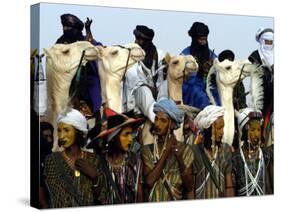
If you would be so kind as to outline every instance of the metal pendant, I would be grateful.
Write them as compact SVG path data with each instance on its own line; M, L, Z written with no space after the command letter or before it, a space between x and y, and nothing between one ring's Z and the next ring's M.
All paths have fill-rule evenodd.
M74 173L75 177L80 177L80 171L79 170L75 170Z

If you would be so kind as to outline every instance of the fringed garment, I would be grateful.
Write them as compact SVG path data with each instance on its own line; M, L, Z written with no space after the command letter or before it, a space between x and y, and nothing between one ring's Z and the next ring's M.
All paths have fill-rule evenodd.
M81 172L79 176L75 176L75 172L66 162L63 157L61 152L55 152L47 157L45 165L44 174L46 184L50 197L51 204L50 207L53 208L58 208L80 206L86 206L95 204L94 199L92 188L93 184L92 180L86 176ZM85 159L90 162L92 166L97 167L97 171L99 180L98 181L101 188L105 187L104 178L99 168L99 161L96 155L92 153L84 152L86 155ZM98 197L95 197L98 201L102 203L106 190L102 189Z
M160 178L158 181L156 181L152 189L146 192L145 197L146 195L146 201L152 202L169 201L174 199L178 200L187 199L183 197L184 191L184 187L180 172L179 165L176 158L174 154L169 156L165 163L163 170L164 174L164 178ZM145 145L142 149L142 154L143 162L151 171L154 167L161 156L161 153L158 157L154 146L158 144L151 144L149 145ZM179 149L183 149L183 160L186 168L190 167L193 160L193 154L190 146L186 144L178 143ZM167 183L170 188L173 198L169 193L163 182L165 178Z

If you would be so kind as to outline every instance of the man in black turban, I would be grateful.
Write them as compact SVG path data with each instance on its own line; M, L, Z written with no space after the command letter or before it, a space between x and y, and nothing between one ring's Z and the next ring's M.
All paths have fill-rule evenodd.
M206 64L213 62L211 61L217 57L209 48L208 43L208 38L209 30L208 26L203 23L199 22L194 22L192 26L188 32L189 35L192 39L191 46L188 47L184 49L181 53L181 54L186 55L190 55L194 56L199 64L199 70L200 74L204 74L204 72L208 72L209 71L205 69L211 68Z
M100 81L98 73L98 69L97 65L95 61L90 61L92 62L87 63L85 67L83 67L85 70L81 72L80 80L77 86L75 82L76 75L74 76L71 84L70 93L71 95L75 90L77 95L73 103L75 108L79 110L80 105L78 103L81 101L86 102L89 107L94 114L94 117L99 120L100 118L99 110L101 106L101 90ZM76 16L72 14L64 14L60 16L63 29L63 34L56 42L56 44L70 44L79 41L87 41L91 42L95 46L103 44L94 39L91 30L92 19L87 18L86 22L84 23ZM86 36L83 35L82 32L85 25Z
M63 28L63 35L58 39L56 43L69 44L77 41L81 41L85 40L84 35L83 37L82 31L84 27L84 24L79 18L74 15L70 14L64 14L62 15L61 16L61 21Z
M183 87L183 100L184 104L186 104L202 109L211 103L210 102L206 92L206 81L207 75L213 63L213 61L217 56L213 51L209 49L208 42L208 38L209 30L208 26L203 23L199 22L194 22L188 32L189 35L192 39L191 45L184 49L181 53L183 55L192 55L196 60L199 66L199 69L197 73L190 76L188 80L184 82ZM216 101L217 105L221 105L220 104L219 96L216 88L211 90L211 91Z
M152 68L153 60L156 60L156 67L158 63L158 57L157 50L155 46L152 41L154 36L154 31L146 26L142 25L137 25L134 31L133 30L135 37L135 43L139 44L145 52L146 54L145 58L143 62L146 67L150 69ZM158 68L157 66L156 69Z

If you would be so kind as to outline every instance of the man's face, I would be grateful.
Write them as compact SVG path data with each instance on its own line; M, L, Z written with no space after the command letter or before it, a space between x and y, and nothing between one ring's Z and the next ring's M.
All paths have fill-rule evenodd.
M136 37L135 42L137 44L141 47L143 48L146 42L145 40L140 37Z
M75 141L76 132L75 128L71 125L63 123L59 123L58 126L58 132L59 146L64 146L62 147L67 148L73 145Z
M264 43L267 45L273 45L273 40L264 40Z
M157 112L154 123L155 127L155 134L161 136L166 135L168 131L170 124L171 121L169 117L163 112Z
M80 101L79 107L79 111L87 118L85 119L89 119L92 118L93 114L88 104L84 101Z
M212 130L213 138L214 138L216 142L221 142L224 132L224 121L223 117L221 117L217 119L212 125Z
M120 142L120 145L123 151L127 152L128 151L131 144L133 140L132 131L133 133L132 127L127 126L129 127L124 127L121 131L119 138Z
M47 141L48 143L52 145L53 143L54 138L53 140L53 134L51 129L46 129L42 131L43 136Z
M259 120L252 120L250 121L248 126L249 126L248 134L250 143L254 145L258 145L260 141L261 137L261 128Z
M198 37L197 41L199 45L204 46L207 44L208 40L207 41L207 36L200 36L202 37Z

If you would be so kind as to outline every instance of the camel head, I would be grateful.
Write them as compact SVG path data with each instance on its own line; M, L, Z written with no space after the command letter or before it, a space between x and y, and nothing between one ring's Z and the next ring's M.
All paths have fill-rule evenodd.
M91 61L97 59L98 53L97 49L90 42L86 41L80 41L70 44L57 44L48 49L44 49L44 53L46 54L47 63L51 65L53 69L62 73L70 73L74 76L82 55L82 52L85 51L85 54L82 61L82 65L84 65L89 61Z
M97 46L98 50L99 64L100 62L104 71L117 78L121 80L125 74L125 71L129 69L131 67L136 63L144 59L145 55L145 54L144 50L137 44L133 43L132 44L128 44L124 46L109 46L105 47Z
M245 77L250 76L250 73L255 70L256 66L251 64L250 61L246 60L239 60L233 61L227 60L227 59L221 62L220 62L216 59L212 68L216 70L218 74L217 75L217 80L222 84L225 86L229 86L233 88L238 80L243 80Z
M186 56L182 55L177 55L172 57L168 52L165 57L165 60L169 67L168 70L168 77L174 81L178 81L182 83L183 81L183 77L186 76L190 75L190 74L198 71L198 65L194 57L190 55Z

